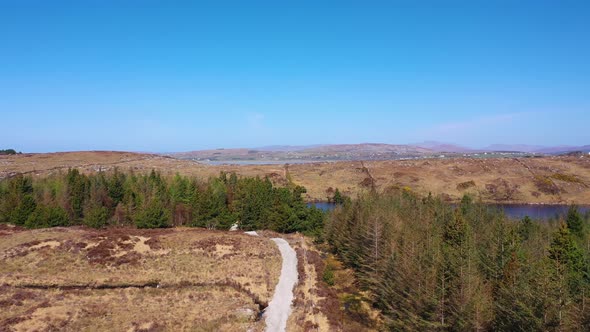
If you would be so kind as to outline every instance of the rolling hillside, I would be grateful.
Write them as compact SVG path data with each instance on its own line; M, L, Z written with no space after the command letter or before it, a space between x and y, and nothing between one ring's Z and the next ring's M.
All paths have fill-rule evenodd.
M457 201L465 193L472 193L487 202L510 203L567 203L590 204L590 156L568 156L533 158L491 158L485 159L463 158L436 158L409 160L325 162L321 163L262 165L228 165L212 166L189 160L182 160L158 155L123 152L69 152L71 153L27 154L0 157L0 179L20 173L30 174L34 176L46 176L75 167L85 172L110 171L117 167L122 170L131 170L137 172L147 172L153 169L167 175L182 174L206 178L224 172L235 172L243 176L267 176L278 185L298 184L308 188L307 197L308 201L324 201L331 197L333 190L337 188L347 195L354 196L361 192L371 190L383 191L392 186L405 187L422 194L441 194L451 201Z

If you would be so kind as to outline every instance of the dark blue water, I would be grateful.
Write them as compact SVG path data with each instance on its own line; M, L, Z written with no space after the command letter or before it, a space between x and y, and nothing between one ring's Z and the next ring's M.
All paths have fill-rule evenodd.
M315 207L324 211L329 211L333 210L336 206L336 204L335 203L321 202L318 202L314 203L308 203L308 206L315 206Z
M570 205L540 205L524 204L520 205L500 204L492 205L490 206L502 209L508 217L517 218L519 219L528 216L534 219L544 219L557 218L566 215ZM579 206L578 209L581 213L585 213L590 210L590 206Z
M504 211L504 212L508 217L520 219L526 216L528 216L534 219L546 219L556 218L565 215L569 209L569 205L543 205L521 204L490 204L490 208L498 208ZM337 206L333 203L319 202L317 203L309 203L308 205L313 205L322 210L327 211L333 210ZM590 206L579 206L579 212L584 213L590 211Z

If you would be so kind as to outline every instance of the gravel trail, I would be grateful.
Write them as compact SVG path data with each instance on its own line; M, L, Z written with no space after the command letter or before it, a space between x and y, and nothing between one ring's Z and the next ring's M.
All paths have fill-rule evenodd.
M295 250L283 238L272 238L279 248L282 258L282 265L280 278L273 297L264 314L267 332L285 332L288 318L291 312L291 305L294 297L293 293L293 289L298 280L297 259Z

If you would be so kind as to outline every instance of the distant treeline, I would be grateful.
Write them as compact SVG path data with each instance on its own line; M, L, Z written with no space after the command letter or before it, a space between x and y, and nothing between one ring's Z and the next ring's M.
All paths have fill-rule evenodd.
M19 154L21 153L16 151L17 150L11 149L0 149L0 155L13 155L18 153Z
M508 220L502 212L474 202L467 195L458 207L451 206L434 197L421 198L406 190L395 191L383 194L370 194L353 201L348 200L326 220L325 238L333 251L348 266L355 270L361 286L370 293L372 304L382 311L388 329L394 331L474 331L478 330L519 331L590 331L590 243L588 215L582 216L575 207L571 207L566 218L563 222L534 222L528 217L521 220Z
M320 231L323 226L324 213L314 207L308 207L301 196L307 191L302 186L274 187L269 179L239 177L235 174L225 174L203 181L178 175L168 179L153 171L149 174L122 173L118 171L88 175L82 174L75 168L65 173L37 180L27 176L19 176L0 182L0 221L31 228L77 225L82 224L94 227L102 227L108 225L134 225L140 228L155 228L173 226L191 226L215 229L227 229L237 223L242 230L265 229L288 233L298 231L310 234Z

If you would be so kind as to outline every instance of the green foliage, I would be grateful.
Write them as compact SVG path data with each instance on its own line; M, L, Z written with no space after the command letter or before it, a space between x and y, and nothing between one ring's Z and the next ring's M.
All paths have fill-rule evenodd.
M579 230L578 216L573 208L569 217L570 221L558 227L551 223L536 222L527 217L519 221L506 219L503 213L476 202L466 196L457 207L449 206L440 198L430 196L422 198L403 190L391 190L384 194L368 194L331 212L325 223L324 238L334 254L349 267L355 270L360 287L372 293L373 305L382 312L386 326L389 330L424 331L448 330L453 331L480 330L515 331L561 330L589 330L590 308L587 297L590 292L589 266L590 254L583 249L590 241L585 231L573 233L572 229ZM587 217L581 217L581 225L585 225Z
M29 223L31 227L42 227L54 223L46 221L44 207L58 207L66 211L68 224L84 224L91 227L105 227L110 221L118 225L133 222L137 227L146 228L188 225L213 229L228 229L236 223L244 230L268 229L280 232L300 232L321 238L325 213L314 207L307 207L301 196L307 191L303 187L293 185L286 188L275 187L268 178L241 178L234 174L222 174L218 177L203 181L178 175L167 179L154 171L146 175L137 175L131 172L123 173L116 169L110 173L101 172L87 176L73 168L64 173L33 181L30 177L19 176L0 182L0 222L8 222L23 226L40 205L41 206Z
M34 193L33 192L32 178L28 176L19 175L9 180L9 192L15 195L22 195Z
M335 277L333 267L329 264L327 264L325 268L322 276L322 280L327 284L330 286L334 286L335 282Z
M70 226L69 218L66 212L63 208L55 206L37 206L34 212L29 216L24 225L25 227L30 228L42 228L64 226Z
M69 169L66 176L67 194L71 209L74 219L78 219L83 217L83 207L85 202L87 198L88 190L88 178L80 173L77 169Z
M17 176L2 182L0 188L0 221L12 223L16 225L23 225L35 209L37 204L33 192L32 178L19 175Z
M27 220L35 210L37 206L36 202L32 195L26 193L19 201L16 207L10 215L10 222L16 225L24 225Z
M583 253L574 240L568 227L562 223L559 229L554 235L549 250L549 257L555 264L556 273L561 276L566 276L569 280L570 290L574 292L579 289L579 284L585 273L587 268Z
M333 203L340 205L344 203L344 198L338 188L336 188L333 197Z
M17 154L17 151L13 149L3 149L1 150L0 151L0 155L12 155Z
M551 175L551 178L562 181L572 183L578 183L583 184L583 182L575 175L559 173L555 173Z
M164 228L169 226L169 213L165 209L163 205L157 202L151 202L138 213L137 214L134 221L136 226L139 228Z
M532 220L529 216L525 216L524 218L520 220L520 223L518 227L518 233L522 241L524 241L528 240L535 228L535 225Z
M124 186L126 178L125 175L119 172L116 168L113 175L108 182L108 195L112 200L113 206L117 206L123 199L125 194L125 190Z
M92 206L86 210L83 221L85 225L94 228L101 228L106 226L109 218L109 212L107 208L103 206Z
M460 205L462 214L466 214L470 211L469 210L473 205L473 199L470 195L466 194L464 195L463 196Z
M582 217L576 205L572 205L568 210L566 221L567 227L572 234L580 239L584 235L584 231L585 231L583 222Z

